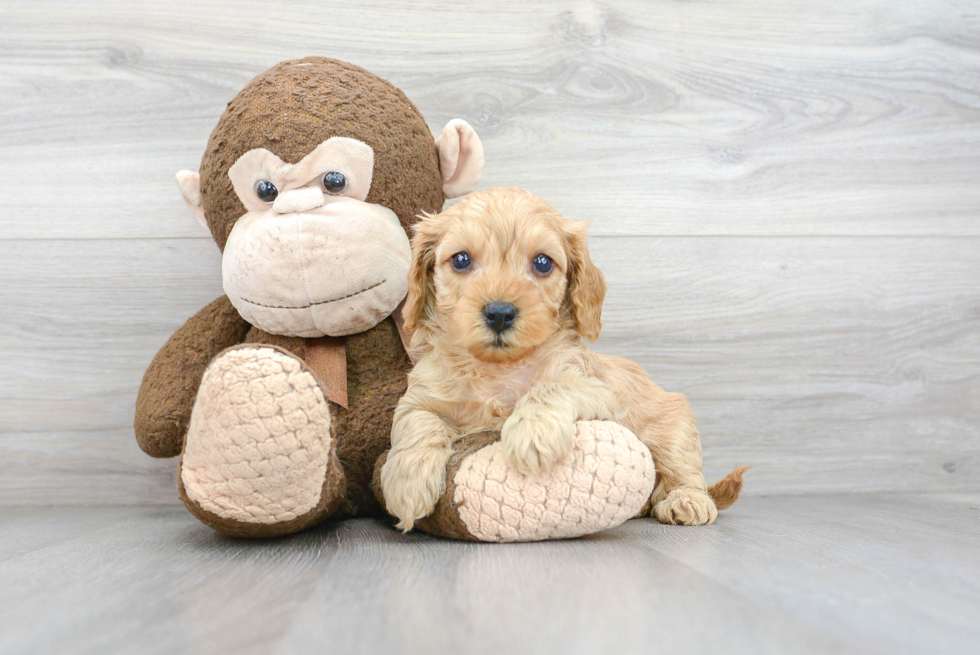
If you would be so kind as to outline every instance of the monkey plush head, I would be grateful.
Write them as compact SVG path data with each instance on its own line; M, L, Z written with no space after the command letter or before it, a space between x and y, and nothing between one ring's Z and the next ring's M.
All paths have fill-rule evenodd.
M281 63L256 77L230 102L210 138L199 172L181 171L176 177L185 201L211 233L222 252L223 290L244 320L269 333L300 337L341 336L366 331L390 315L407 293L407 273L412 259L406 230L422 212L440 212L445 198L466 194L475 187L483 167L483 148L473 129L462 120L452 120L435 140L417 108L397 87L363 69L331 58L311 57Z

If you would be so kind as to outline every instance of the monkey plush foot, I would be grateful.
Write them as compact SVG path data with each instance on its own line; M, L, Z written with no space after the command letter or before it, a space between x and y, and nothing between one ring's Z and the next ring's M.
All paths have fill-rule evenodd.
M417 522L417 527L429 533L452 538L491 542L531 541L577 537L614 527L639 514L654 490L655 470L650 452L631 431L616 423L605 421L581 421L576 424L575 448L550 471L531 476L520 473L508 465L498 435L487 433L468 437L456 447L447 472L447 489L432 515Z
M301 360L275 347L241 346L226 351L214 359L204 373L193 410L180 464L178 487L186 506L198 519L221 533L245 537L268 537L296 532L333 514L345 495L345 478L336 455L329 407L317 382Z

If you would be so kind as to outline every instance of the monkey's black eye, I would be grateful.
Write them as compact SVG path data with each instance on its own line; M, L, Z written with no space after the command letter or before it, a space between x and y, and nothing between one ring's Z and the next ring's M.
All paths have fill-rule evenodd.
M533 260L532 264L535 271L541 275L545 275L551 272L554 264L552 259L546 255L542 254L538 254Z
M263 180L264 181L258 181L255 185L255 190L258 197L263 201L269 203L273 202L278 197L278 190L272 182Z
M465 252L460 252L452 256L450 260L452 268L457 271L463 271L467 269L471 266L471 259L469 253Z
M348 187L348 180L344 174L336 171L326 173L322 179L322 186L325 192L332 195L339 195Z

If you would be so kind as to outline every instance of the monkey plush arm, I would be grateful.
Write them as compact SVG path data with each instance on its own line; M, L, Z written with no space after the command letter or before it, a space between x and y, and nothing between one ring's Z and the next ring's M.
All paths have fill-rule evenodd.
M143 378L137 400L134 426L138 445L148 454L155 457L172 457L180 454L197 392L205 369L213 358L224 349L241 343L250 327L240 316L225 295L206 306L175 332L153 359Z

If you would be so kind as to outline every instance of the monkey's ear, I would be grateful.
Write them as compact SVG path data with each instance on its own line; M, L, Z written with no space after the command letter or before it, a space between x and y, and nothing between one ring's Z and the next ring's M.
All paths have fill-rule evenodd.
M201 197L200 182L200 177L198 172L187 170L181 170L176 175L176 180L185 203L190 210L194 213L198 221L205 229L209 229L204 214Z
M439 153L440 165L443 181L443 193L448 198L454 198L468 193L475 189L484 166L484 153L482 144L477 134L467 122L461 119L453 119L444 128L440 136L434 140Z

